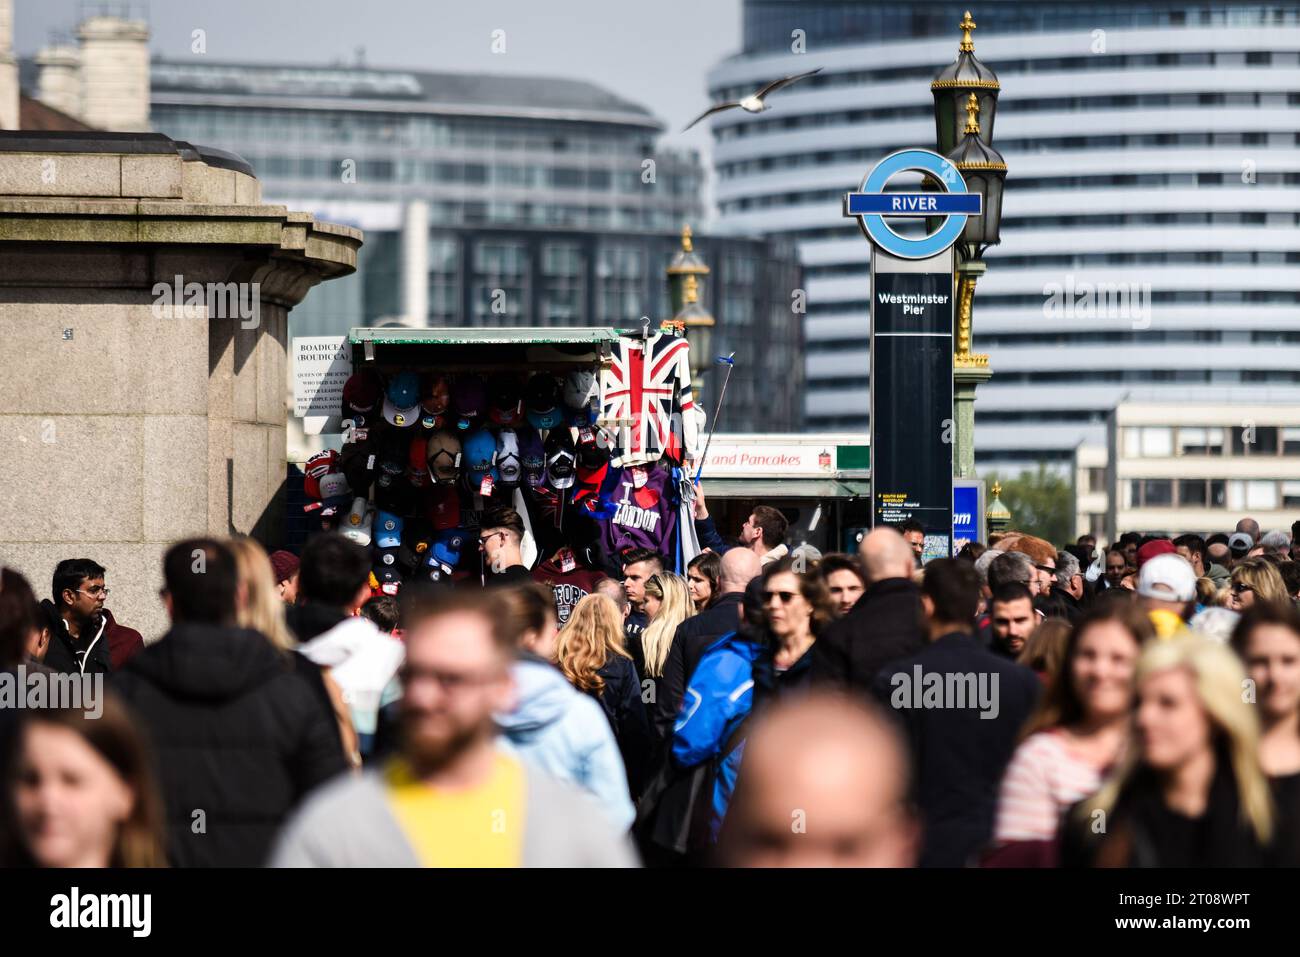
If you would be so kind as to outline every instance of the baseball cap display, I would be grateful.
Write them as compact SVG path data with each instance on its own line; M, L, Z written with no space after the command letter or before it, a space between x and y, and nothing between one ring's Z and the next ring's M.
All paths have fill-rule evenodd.
M569 428L552 428L547 436L544 446L548 484L557 490L568 489L574 484L576 455L573 439Z
M571 409L577 410L586 409L597 396L597 382L595 374L589 370L575 370L568 373L565 377L562 391L564 404Z
M1250 535L1242 532L1235 532L1228 539L1228 547L1234 556L1239 558L1247 554L1254 546L1254 540Z
M459 475L462 458L462 445L458 436L450 431L440 430L431 435L427 443L427 460L429 472L435 482L445 484L454 483Z
M522 469L519 444L517 433L512 429L504 428L497 434L496 453L496 464L502 485L509 487L515 487L520 483Z
M1179 555L1167 553L1150 558L1139 571L1137 593L1142 596L1170 601L1185 602L1193 600L1196 596L1196 576L1189 562Z
M402 584L402 577L398 566L394 563L385 564L381 562L376 562L371 571L371 588L382 594L392 596L399 594ZM391 558L394 556L385 556Z
M463 374L456 377L452 390L452 400L457 416L457 428L463 431L472 428L484 414L486 405L484 384L481 379L473 375Z
M524 420L523 404L518 383L512 376L498 376L492 380L489 390L490 419L495 425L514 426L522 424Z
M351 492L348 480L345 474L341 472L330 472L320 478L318 483L319 495L322 500L329 500L336 499L342 496L349 496Z
M347 538L362 545L369 545L371 541L371 536L374 514L367 501L364 497L358 497L354 499L352 508L348 515L339 523L339 531Z
M441 531L435 538L426 561L426 565L436 562L451 568L459 562L462 548L466 537L465 530L458 528Z
M427 514L435 530L441 531L457 527L460 521L460 497L455 485L440 485L431 489L427 503Z
M527 419L535 428L544 429L554 428L563 422L563 413L560 407L559 389L554 377L546 373L538 373L529 378L525 391L525 403L527 410Z
M520 447L520 459L525 483L530 487L539 487L545 483L545 453L539 433L535 429L528 428L517 433Z
M382 383L377 373L372 370L363 370L350 376L345 384L343 392L344 412L345 417L348 412L368 412L373 410L379 402L383 394Z
M318 500L322 498L323 494L320 485L320 479L332 473L338 472L340 467L340 460L338 452L331 450L326 450L312 455L304 465L304 493L310 498Z
M450 383L446 375L439 373L425 373L421 379L421 407L427 413L438 415L447 411L450 405L451 397Z
M416 425L420 420L420 409L417 403L406 407L399 406L386 396L383 406L383 418L390 424L399 428L408 428Z
M407 479L414 487L421 488L429 484L430 480L427 464L427 452L428 444L425 436L421 435L412 439L408 449L408 456L406 474Z
M384 511L378 511L375 520L375 542L378 548L395 548L401 545L403 526L403 519L397 515Z
M472 487L476 486L485 474L490 475L494 482L500 478L495 466L497 443L492 433L484 429L479 429L467 436L463 445L465 471Z
M420 384L418 375L413 372L402 372L392 378L387 388L387 397L396 407L407 408L417 405L420 397Z

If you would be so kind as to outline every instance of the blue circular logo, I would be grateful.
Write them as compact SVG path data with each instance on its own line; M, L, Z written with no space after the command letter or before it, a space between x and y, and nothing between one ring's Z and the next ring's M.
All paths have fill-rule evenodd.
M868 237L878 246L896 257L908 259L922 259L939 254L956 242L966 226L967 214L945 214L943 223L938 231L920 239L912 239L901 236L891 229L885 217L878 214L868 214L858 217ZM953 163L939 154L924 149L908 149L893 153L881 160L865 178L860 193L882 193L889 180L900 172L915 171L927 173L939 181L948 193L967 193L967 188L963 178Z

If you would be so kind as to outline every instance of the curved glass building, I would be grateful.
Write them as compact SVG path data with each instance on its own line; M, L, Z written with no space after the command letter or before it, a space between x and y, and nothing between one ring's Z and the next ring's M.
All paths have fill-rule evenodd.
M868 415L869 247L856 223L841 218L841 199L879 158L901 147L934 147L935 127L929 81L956 56L962 13L972 11L976 54L1002 81L994 142L1009 164L1000 246L990 250L974 304L974 351L989 353L994 376L977 394L977 461L980 471L1016 469L1043 460L1064 469L1080 445L1105 447L1107 414L1125 398L1222 404L1295 403L1300 425L1300 8L1289 4L1226 5L1149 2L1076 5L1034 2L931 3L745 0L743 51L708 74L713 99L737 99L776 77L821 66L820 75L774 94L765 113L724 112L712 118L720 231L781 236L797 242L805 269L806 421L814 429L863 429Z

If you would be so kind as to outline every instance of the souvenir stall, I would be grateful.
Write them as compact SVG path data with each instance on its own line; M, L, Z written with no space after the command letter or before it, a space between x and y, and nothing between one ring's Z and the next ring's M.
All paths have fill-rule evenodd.
M546 563L568 575L620 574L620 552L633 547L653 548L679 570L697 551L691 519L691 469L703 443L703 417L692 402L688 342L669 325L657 330L648 325L634 332L609 328L355 328L350 332L353 371L342 392L342 442L313 456L305 465L307 505L313 527L337 530L373 551L372 586L377 594L396 594L411 581L482 583L487 575L478 542L482 514L491 506L512 505L524 523L523 559L530 568Z

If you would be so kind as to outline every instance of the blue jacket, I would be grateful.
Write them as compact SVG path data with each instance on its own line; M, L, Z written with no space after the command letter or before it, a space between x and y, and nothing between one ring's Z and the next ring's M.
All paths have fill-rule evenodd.
M514 711L496 715L495 720L502 733L502 745L526 763L564 781L570 782L594 794L608 813L610 821L619 829L629 829L635 816L624 766L613 732L600 703L575 689L556 668L542 661L520 660L512 666L518 699Z
M743 753L743 741L723 756L723 751L736 730L750 713L753 705L754 667L762 651L759 643L736 632L722 637L705 652L690 679L674 729L672 753L677 765L688 768L722 757L712 784L711 812L709 824L710 841L715 842L733 792Z

